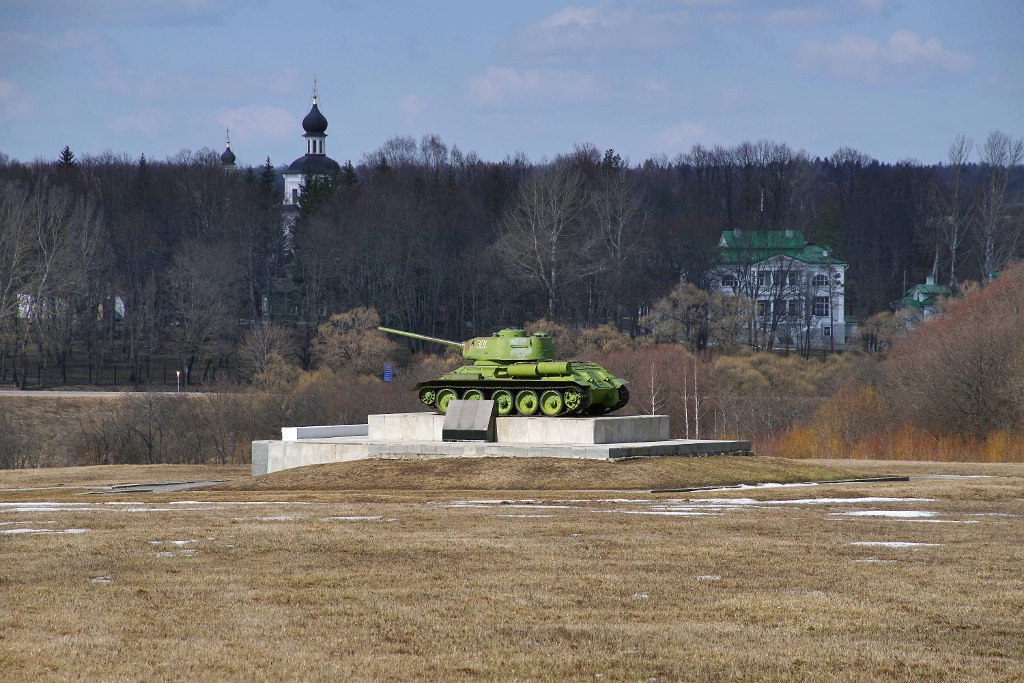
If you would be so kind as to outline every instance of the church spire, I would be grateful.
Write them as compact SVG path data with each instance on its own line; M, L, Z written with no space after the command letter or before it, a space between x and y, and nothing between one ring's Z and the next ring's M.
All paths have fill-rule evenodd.
M226 147L220 158L224 166L235 166L236 157L231 148L229 128L226 127Z
M302 122L306 140L306 155L325 155L324 145L328 121L320 111L318 107L318 95L316 78L314 78L311 109Z

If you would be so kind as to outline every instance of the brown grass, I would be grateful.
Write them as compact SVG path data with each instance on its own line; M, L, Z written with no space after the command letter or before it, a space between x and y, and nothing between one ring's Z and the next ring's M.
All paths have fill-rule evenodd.
M773 458L735 456L692 458L650 458L613 462L547 458L472 458L411 461L367 460L335 465L322 465L291 469L261 477L238 480L219 486L217 490L257 491L310 491L398 489L402 490L555 490L666 489L729 485L747 482L792 482L850 478L857 475L838 464L811 463Z
M430 490L368 500L360 491L310 491L319 502L293 503L303 496L291 490L192 492L175 496L96 496L67 491L38 491L34 500L89 503L104 510L24 512L0 507L0 528L89 528L82 534L0 535L0 680L649 680L1019 680L1024 674L1024 593L1019 575L1024 557L1024 466L975 466L971 472L998 476L669 496L557 492L542 502L573 507L450 507ZM757 498L765 500L869 496L934 499L874 504L768 505L694 518L615 512L644 506L599 499ZM838 515L852 509L931 510L948 524ZM48 473L68 486L104 479L81 470ZM909 473L901 463L853 463L862 473ZM940 545L907 548L853 546L858 541L913 541ZM206 468L176 469L183 479L213 478ZM146 471L102 471L112 481L132 480ZM914 464L914 475L963 466ZM21 473L2 472L0 488L12 488ZM375 463L382 479L387 469L410 463ZM136 501L134 506L95 505L119 500ZM261 481L293 485L284 475ZM169 504L204 499L216 505ZM507 490L500 497L514 502L519 495ZM712 459L683 462L705 467ZM168 478L155 468L151 480ZM834 468L829 462L800 464Z

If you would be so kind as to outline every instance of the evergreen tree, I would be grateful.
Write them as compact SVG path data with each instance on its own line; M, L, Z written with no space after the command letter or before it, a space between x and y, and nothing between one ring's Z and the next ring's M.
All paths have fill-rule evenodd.
M74 153L71 151L70 147L66 145L61 152L58 161L58 167L65 169L75 168L77 164Z
M605 151L601 164L602 170L609 171L621 169L625 167L623 160L620 155L616 153L614 149L610 148Z
M313 214L330 198L336 182L331 176L306 174L298 199L299 213L300 219L307 219Z
M260 185L264 192L272 195L275 182L276 182L276 173L269 156L268 156L259 176Z
M358 184L358 178L353 165L350 160L347 160L341 169L341 172L339 180L341 185L345 187L352 187Z

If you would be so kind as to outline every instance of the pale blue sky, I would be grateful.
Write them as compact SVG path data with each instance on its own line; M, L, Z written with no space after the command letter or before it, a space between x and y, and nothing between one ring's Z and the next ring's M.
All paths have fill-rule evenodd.
M240 164L287 163L304 153L300 121L308 109L313 76L318 79L321 109L330 121L326 152L335 159L356 161L394 135L439 134L445 142L493 161L522 150L534 161L570 150L577 141L615 149L636 164L657 153L672 157L698 143L708 146L771 138L820 157L848 145L883 161L941 162L953 137L963 132L979 141L993 129L1024 136L1024 3L1020 0L961 1L861 0L811 1L697 0L457 2L222 0L0 0L0 150L18 160L54 159L66 143L79 155L108 151L163 160L184 148L222 150L226 123Z

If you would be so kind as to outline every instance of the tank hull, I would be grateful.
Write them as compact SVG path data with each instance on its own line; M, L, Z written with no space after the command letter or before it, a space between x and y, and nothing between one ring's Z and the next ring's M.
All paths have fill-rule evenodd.
M615 377L601 366L594 363L572 362L550 362L546 363L501 365L473 365L461 367L436 379L418 383L415 388L423 404L441 414L447 412L447 403L452 399L473 400L494 400L498 405L498 414L504 416L527 415L551 416L600 415L614 411L626 405L629 396L624 380ZM528 365L541 366L531 369Z

